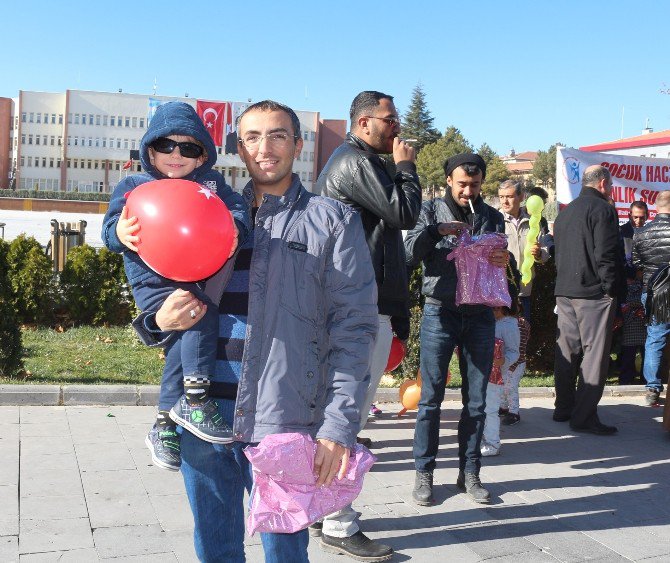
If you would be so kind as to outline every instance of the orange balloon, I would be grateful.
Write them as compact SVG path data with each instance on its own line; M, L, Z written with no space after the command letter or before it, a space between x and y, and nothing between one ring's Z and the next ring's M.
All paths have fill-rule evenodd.
M421 378L420 371L418 371L416 380L407 380L402 383L399 389L400 400L404 408L400 411L399 416L403 414L408 410L417 410L421 394Z

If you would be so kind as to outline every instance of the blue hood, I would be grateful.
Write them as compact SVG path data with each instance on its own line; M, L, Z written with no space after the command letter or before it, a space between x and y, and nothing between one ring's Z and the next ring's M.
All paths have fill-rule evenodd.
M140 161L145 172L158 179L165 178L151 163L148 150L149 146L155 139L172 135L190 136L199 141L205 148L207 160L191 174L183 179L194 180L200 178L212 169L217 159L216 147L209 133L198 115L192 106L184 102L172 101L159 106L151 120L147 131L142 138L140 144Z

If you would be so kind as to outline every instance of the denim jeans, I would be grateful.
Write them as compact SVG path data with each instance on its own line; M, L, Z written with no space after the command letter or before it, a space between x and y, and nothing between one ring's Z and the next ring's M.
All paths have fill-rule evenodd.
M416 470L432 472L435 468L438 449L441 406L444 396L447 371L455 347L460 346L459 364L462 378L461 390L463 406L458 426L459 460L459 470L479 474L481 463L480 447L485 419L485 401L488 379L492 368L495 333L495 320L491 309L481 310L473 313L454 311L436 305L425 304L420 336L420 363L422 379L421 397L416 422L413 450Z
M663 385L660 379L659 374L663 353L670 330L670 324L666 323L656 323L652 317L652 322L647 325L647 336L645 346L643 373L647 389L659 392L663 391ZM644 307L646 303L647 293L642 293L641 301Z
M207 304L207 310L203 317L189 330L178 332L165 351L166 361L162 376L158 410L170 410L183 394L183 376L210 377L214 375L216 361L219 320L218 308L211 301L194 283L179 283L175 282L169 285L139 284L133 287L133 295L139 309L143 311L157 311L168 296L178 288L191 292L200 300Z
M521 315L531 324L531 296L520 296L519 301L520 299L521 305Z
M194 539L196 555L204 563L236 563L245 561L244 548L244 490L250 491L252 486L251 467L243 452L247 444L236 442L229 445L212 444L204 441L185 431L181 436L182 473L195 524ZM293 534L261 533L266 563L308 563L307 546L310 538L306 529ZM229 400L219 400L219 409L225 420L231 425L234 402Z

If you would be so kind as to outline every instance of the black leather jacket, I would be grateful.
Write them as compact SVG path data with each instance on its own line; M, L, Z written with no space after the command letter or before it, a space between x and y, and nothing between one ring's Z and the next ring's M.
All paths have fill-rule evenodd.
M409 292L407 272L405 266L405 253L401 231L413 228L418 218L421 205L421 189L415 163L404 161L397 164L395 175L391 175L384 161L365 142L349 132L344 143L334 151L318 178L316 185L317 193L343 202L351 206L360 213L378 285L378 306L380 314L390 315L394 332L402 339L409 337Z
M437 224L461 220L454 215L443 198L437 198L423 203L418 223L405 237L405 248L407 256L407 265L412 271L422 261L423 275L422 293L430 300L448 309L474 313L489 308L483 305L464 305L457 308L455 302L457 275L454 262L446 258L456 246L457 237L453 235L443 236L439 234ZM481 234L487 232L505 233L504 219L501 213L485 203L480 196L474 203L475 218L473 234Z
M632 259L634 267L643 269L643 282L645 290L648 282L651 277L660 266L664 266L670 263L670 213L658 213L653 221L647 223L635 232L633 239Z

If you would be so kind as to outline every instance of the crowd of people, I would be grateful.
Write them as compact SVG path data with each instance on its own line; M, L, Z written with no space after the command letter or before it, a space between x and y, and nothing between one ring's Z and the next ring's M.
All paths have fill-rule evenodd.
M349 134L328 160L316 183L318 195L307 191L291 168L302 147L300 123L292 108L269 100L250 105L238 120L239 154L252 178L241 195L233 192L213 169L217 150L191 105L172 101L159 107L140 145L144 174L130 176L116 188L103 224L103 239L110 249L123 253L128 279L141 312L133 324L145 344L164 347L166 358L156 421L145 439L156 467L181 471L195 523L194 546L201 562L244 561L244 491L252 491L253 477L243 449L274 433L302 432L316 439L315 484L326 486L346 473L350 453L366 423L394 338L409 338L409 271L421 265L424 305L420 336L420 360L423 382L412 449L416 472L413 500L420 505L433 504L433 475L439 451L440 412L449 363L458 346L463 407L458 425L458 486L476 503L490 503L490 494L479 478L482 457L500 454L500 426L520 423L518 385L525 368L525 348L532 331L531 306L532 282L523 284L518 274L525 256L542 263L555 256L557 271L556 421L568 421L574 430L609 435L617 430L600 422L596 409L603 390L614 319L619 311L624 324L622 382L633 373L643 304L653 299L644 291L654 268L670 261L670 239L663 227L670 217L670 192L658 195L658 218L645 227L639 204L631 209L631 226L619 231L615 211L608 201L612 182L606 167L591 167L584 172L581 194L558 215L552 237L545 220L538 240L528 242L529 218L521 185L510 180L499 187L500 211L487 204L481 194L487 163L478 154L462 153L444 162L446 195L423 202L413 146L400 138L400 120L391 95L364 90L351 102ZM147 181L172 178L194 180L224 200L235 221L236 239L231 256L219 272L204 282L176 283L155 273L137 256L142 234L137 218L128 216L124 194ZM306 562L309 537L319 537L322 549L369 562L390 559L393 548L368 538L361 530L357 512L349 505L296 533L261 533L266 562ZM457 268L448 258L465 229L473 234L505 233L508 247L495 249L488 254L489 265L505 273L511 297L511 306L455 305ZM650 395L660 393L659 358L670 325L657 322L652 312L645 349L644 373ZM381 156L391 153L395 166L392 171Z

